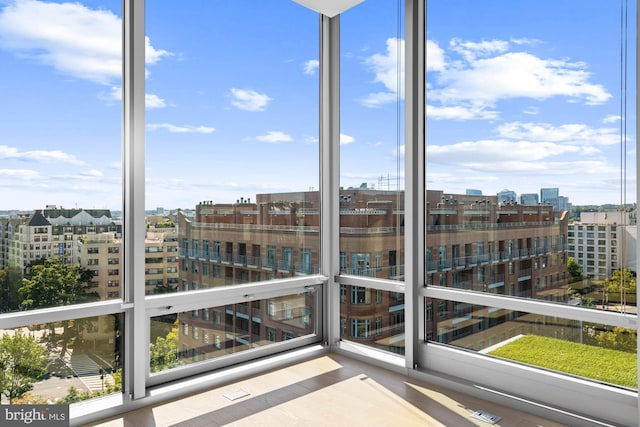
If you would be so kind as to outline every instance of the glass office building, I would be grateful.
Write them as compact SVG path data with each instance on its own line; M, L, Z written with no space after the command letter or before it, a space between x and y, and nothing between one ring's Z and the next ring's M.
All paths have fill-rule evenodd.
M0 5L0 83L4 124L0 129L1 258L0 329L6 342L22 335L47 352L39 379L69 378L77 389L74 396L46 391L36 383L26 394L2 390L2 403L71 402L71 423L78 426L318 354L336 353L388 366L400 372L569 424L636 425L638 420L636 283L629 252L636 259L636 234L619 241L618 278L586 285L570 260L568 233L574 218L572 211L547 201L546 190L568 197L574 206L605 207L633 214L636 209L636 111L637 5L633 2L449 0L300 0L185 2L90 0L80 1L9 0ZM496 195L505 187L514 193L507 204ZM540 203L514 197L541 192ZM107 230L97 223L100 212L108 212ZM154 244L150 235L172 236Z

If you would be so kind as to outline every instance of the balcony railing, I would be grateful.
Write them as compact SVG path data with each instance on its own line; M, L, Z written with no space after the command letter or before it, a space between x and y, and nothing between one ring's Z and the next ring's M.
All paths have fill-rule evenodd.
M278 266L278 271L283 272L287 272L285 273L291 272L292 264L291 260L287 259L283 259L278 261L277 268Z
M246 256L246 264L248 267L259 268L260 268L262 264L261 262L261 258L258 256Z

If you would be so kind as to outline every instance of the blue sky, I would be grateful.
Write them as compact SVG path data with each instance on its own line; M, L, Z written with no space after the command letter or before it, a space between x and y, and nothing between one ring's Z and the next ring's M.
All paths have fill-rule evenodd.
M620 203L620 4L613 0L548 1L550 8L540 8L540 1L432 0L428 4L427 187L457 194L471 187L492 195L506 187L519 193L539 192L540 187L556 187L575 204ZM318 189L318 14L288 0L245 0L180 2L147 1L147 143L146 150L147 208L192 208L200 201L233 202L241 197L254 199L256 193ZM51 204L73 207L121 209L120 145L120 0L79 1L0 0L0 115L0 209L36 209ZM341 48L341 182L344 187L366 184L386 189L402 184L403 138L400 132L403 91L398 89L398 51L403 45L396 1L368 0L341 16L342 43ZM629 68L627 109L627 160L628 200L635 203L635 69ZM630 39L635 39L635 6L629 6ZM635 45L630 40L628 62L634 64Z

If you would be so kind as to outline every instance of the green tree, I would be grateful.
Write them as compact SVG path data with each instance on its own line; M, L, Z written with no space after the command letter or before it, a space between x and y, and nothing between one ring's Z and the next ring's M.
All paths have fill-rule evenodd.
M12 267L7 267L0 270L0 312L9 311L15 311L20 309L20 303L21 301L18 290L22 284L22 272L20 268Z
M596 337L599 346L611 349L619 350L627 352L634 353L637 351L637 330L619 327L614 327L613 330L599 332Z
M42 263L30 265L28 276L23 278L19 293L22 299L21 307L25 309L32 309L66 305L94 301L99 298L98 293L89 291L94 286L91 281L93 275L91 271L76 264L65 264L59 258L45 259Z
M578 262L573 257L569 257L567 263L567 267L569 275L569 283L574 283L583 280L582 268Z
M166 337L158 336L156 342L150 344L150 368L151 372L157 372L163 370L172 368L180 365L178 350L178 329L176 324L167 335Z
M30 336L25 335L20 332L16 332L13 336L5 332L0 340L0 393L8 399L10 404L17 398L21 397L33 388L33 384L45 374L48 366L48 359L42 346L38 344L37 340Z
M99 391L87 392L79 390L73 386L69 388L67 394L56 402L58 404L69 404L90 399L109 394L120 392L122 387L122 375L121 370L117 370L111 373L114 381L115 382L106 384L106 389Z
M34 309L82 303L98 300L98 292L91 291L93 274L91 271L76 264L66 264L59 257L34 261L27 269L26 274L18 291L22 299L21 305L22 309ZM84 319L77 319L73 321L64 321L59 324L63 329L63 335L56 334L56 324L48 324L51 333L47 335L49 351L58 351L63 355L69 346L77 339L82 337L82 332L88 321Z
M636 274L634 271L627 269L619 269L612 272L611 276L605 281L606 290L611 293L618 292L622 294L636 294Z

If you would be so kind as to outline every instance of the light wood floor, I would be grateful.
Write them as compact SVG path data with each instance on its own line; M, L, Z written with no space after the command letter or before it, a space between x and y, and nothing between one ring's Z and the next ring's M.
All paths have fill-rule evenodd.
M120 417L90 426L113 427L151 427L170 426L201 427L224 426L333 426L364 427L387 426L391 427L434 426L463 427L492 425L470 416L475 410L483 410L502 417L497 426L531 427L535 426L556 427L560 424L473 397L417 382L402 375L336 354L330 354L170 402L130 412Z

